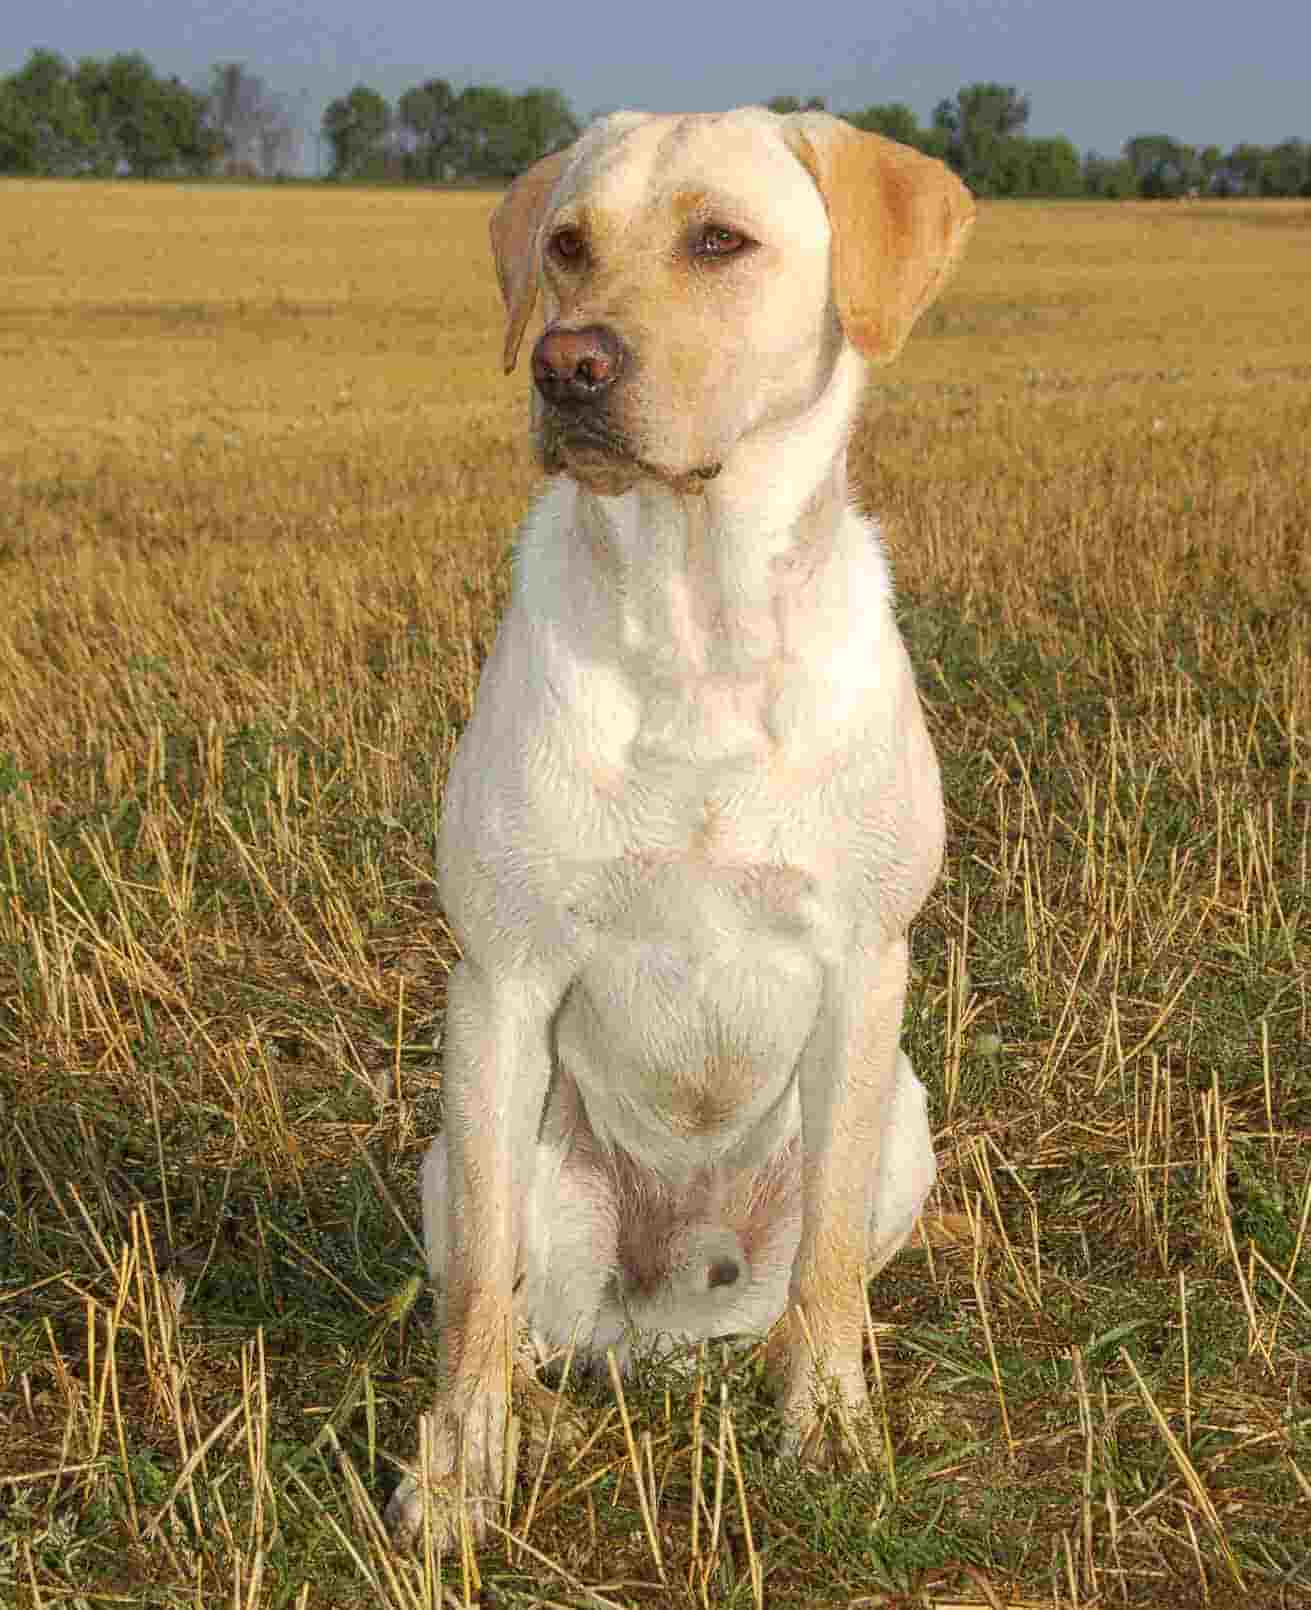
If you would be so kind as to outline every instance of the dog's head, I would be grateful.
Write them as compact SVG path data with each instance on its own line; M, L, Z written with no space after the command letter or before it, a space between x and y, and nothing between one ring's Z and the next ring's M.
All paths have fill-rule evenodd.
M964 244L975 213L970 193L942 163L820 112L783 116L751 107L729 114L659 118L620 113L595 125L573 147L542 160L515 183L492 217L492 243L507 314L505 370L513 369L537 297L543 300L546 325L532 352L535 428L543 463L604 494L618 493L647 476L690 490L714 477L737 441L759 427L803 413L820 396L845 342L876 363L895 357L918 316L940 291Z

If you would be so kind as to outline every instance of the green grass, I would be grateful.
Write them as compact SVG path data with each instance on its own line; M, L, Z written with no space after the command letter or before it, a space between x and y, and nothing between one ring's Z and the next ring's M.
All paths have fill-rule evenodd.
M981 1254L910 1251L873 1289L895 1474L871 1451L868 1472L837 1480L773 1466L771 1410L753 1357L704 1364L704 1492L724 1482L718 1549L690 1558L692 1397L688 1376L648 1366L626 1394L636 1428L650 1437L668 1587L659 1587L609 1389L577 1389L586 1416L610 1423L576 1469L554 1452L530 1541L555 1564L555 1602L581 1603L579 1583L616 1602L752 1603L753 1557L770 1604L842 1603L882 1593L1039 1598L1158 1604L1201 1595L1272 1603L1311 1584L1304 1515L1311 1418L1295 1393L1311 1335L1311 1284L1302 1256L1310 1177L1296 1141L1310 1119L1302 847L1262 831L1262 804L1289 791L1279 715L1232 683L1196 683L1190 717L1237 735L1232 820L1251 829L1228 847L1209 841L1205 797L1183 793L1162 702L1105 640L1061 657L925 599L904 598L903 619L922 664L954 818L950 872L916 933L908 1042L918 1067L945 1070L934 1091L945 1204L979 1215L990 1236ZM176 713L155 747L156 770L104 801L83 797L33 838L30 787L9 772L5 1034L0 1401L0 1587L52 1604L86 1586L159 1604L182 1602L202 1584L250 1603L311 1603L406 1602L421 1590L369 1535L362 1507L386 1497L435 1374L434 1345L405 1299L420 1263L386 1196L412 1221L415 1144L439 1122L434 989L450 952L422 888L433 826L431 757L399 756L387 813L340 753L303 730L238 729L216 762ZM552 1572L490 1550L480 1574L508 1602L536 1603ZM721 1381L726 1382L753 1534L747 1547L734 1466L717 1467ZM1164 1413L1221 1522L1217 1533L1152 1414ZM1158 636L1185 662L1180 623L1160 622ZM187 924L204 925L209 955L189 955ZM54 1018L67 1032L58 1051L33 1031ZM201 1464L192 1452L240 1406ZM348 1484L328 1424L363 1485ZM158 689L164 667L128 666ZM1252 652L1273 658L1270 624Z

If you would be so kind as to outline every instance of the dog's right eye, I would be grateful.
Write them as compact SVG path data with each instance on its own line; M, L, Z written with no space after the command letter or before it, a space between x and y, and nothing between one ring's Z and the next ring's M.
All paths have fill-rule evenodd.
M699 258L725 258L740 255L749 250L754 243L740 230L717 224L711 224L704 227L693 241L693 255Z
M587 246L583 234L577 229L566 227L556 230L549 238L548 249L552 256L563 264L574 266L584 261L587 254Z

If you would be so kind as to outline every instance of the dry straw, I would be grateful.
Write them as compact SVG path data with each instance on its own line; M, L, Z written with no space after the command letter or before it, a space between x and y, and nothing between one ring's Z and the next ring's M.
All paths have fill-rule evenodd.
M1311 889L1311 311L1307 204L984 206L967 263L894 367L877 372L851 457L859 498L883 518L904 626L942 761L950 815L948 866L915 932L906 1043L931 1092L942 1176L926 1231L869 1290L870 1423L838 1425L847 1474L805 1475L782 1460L758 1356L746 1352L585 1382L575 1363L554 1408L515 1383L521 1438L508 1449L488 1543L393 1552L379 1518L400 1460L435 1461L422 1421L441 1363L423 1318L412 1170L440 1115L443 990L457 951L432 898L433 829L448 765L508 588L508 541L535 479L524 445L526 381L499 376L500 312L483 242L491 197L328 187L220 188L4 183L5 359L22 383L0 412L0 1424L0 1597L40 1606L96 1600L418 1606L509 1603L1136 1605L1213 1600L1272 1610L1311 1594L1306 1379Z

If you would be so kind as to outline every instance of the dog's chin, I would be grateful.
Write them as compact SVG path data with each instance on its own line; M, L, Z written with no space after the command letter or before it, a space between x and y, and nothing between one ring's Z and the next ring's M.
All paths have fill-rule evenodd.
M600 496L620 496L642 481L655 481L677 492L697 494L703 492L707 483L719 474L722 465L717 463L681 470L663 467L644 459L621 442L604 440L585 433L574 434L549 430L542 433L539 442L542 465L548 474L567 474L584 488Z
M556 438L542 444L541 459L547 474L566 474L587 490L601 496L619 496L628 491L648 474L637 460L615 448L586 438Z

